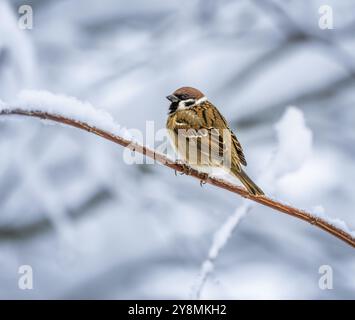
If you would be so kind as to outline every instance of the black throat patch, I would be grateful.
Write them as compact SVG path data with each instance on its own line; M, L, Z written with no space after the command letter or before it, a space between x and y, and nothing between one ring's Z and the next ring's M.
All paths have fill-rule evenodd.
M179 104L179 102L172 102L169 107L169 114L170 114L174 113L177 109Z

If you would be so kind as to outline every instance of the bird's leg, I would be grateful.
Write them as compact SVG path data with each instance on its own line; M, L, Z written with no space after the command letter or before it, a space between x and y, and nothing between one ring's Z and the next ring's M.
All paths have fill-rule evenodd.
M182 175L186 174L184 175L190 175L192 171L192 168L186 164L182 164L183 170L180 174Z
M176 164L180 166L184 165L183 161L178 159L175 161ZM177 171L175 168L174 173L176 177L177 175Z
M207 173L201 173L200 176L200 185L202 188L204 184L206 184L209 177Z
M189 175L191 174L192 168L187 164L183 161L181 160L176 160L176 164L177 164L182 167L182 172L180 174L182 175L187 174L185 175ZM176 174L176 169L175 171L175 176Z

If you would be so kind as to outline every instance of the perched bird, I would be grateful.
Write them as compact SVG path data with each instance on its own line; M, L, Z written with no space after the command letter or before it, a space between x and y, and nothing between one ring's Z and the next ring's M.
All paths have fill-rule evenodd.
M208 172L210 168L218 167L237 177L246 188L250 194L257 195L264 195L263 191L251 180L242 168L247 164L241 145L236 137L229 127L225 119L214 105L208 101L205 95L197 89L190 87L183 87L178 89L172 94L166 97L171 102L166 126L172 141L174 148L179 155L190 167L203 172Z

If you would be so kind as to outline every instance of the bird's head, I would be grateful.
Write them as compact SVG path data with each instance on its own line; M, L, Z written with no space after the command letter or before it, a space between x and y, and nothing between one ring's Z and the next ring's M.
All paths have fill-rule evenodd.
M203 93L196 89L191 87L182 87L178 89L174 92L174 93L166 97L171 103L169 109L169 114L170 114L178 110L181 110L193 107L207 100Z

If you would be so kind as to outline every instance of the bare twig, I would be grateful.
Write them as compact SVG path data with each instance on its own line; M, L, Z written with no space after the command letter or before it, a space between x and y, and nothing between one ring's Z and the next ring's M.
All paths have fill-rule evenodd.
M250 194L243 188L232 184L222 179L211 177L206 178L205 174L189 168L188 172L191 176L210 184L237 194L245 198L271 208L275 210L303 220L316 226L338 238L355 248L355 238L350 234L340 229L323 219L315 216L305 211L282 203L278 201L265 196L254 196ZM156 152L146 147L101 129L91 126L86 123L76 120L67 118L63 116L40 111L30 111L21 109L1 110L0 115L18 115L34 117L49 120L75 127L90 132L115 143L140 153L155 160L160 163L176 171L183 173L187 172L185 165L173 161L162 154Z

